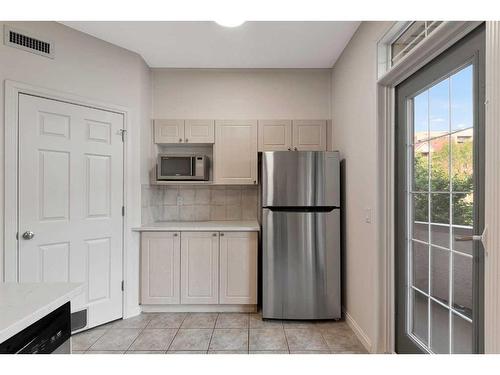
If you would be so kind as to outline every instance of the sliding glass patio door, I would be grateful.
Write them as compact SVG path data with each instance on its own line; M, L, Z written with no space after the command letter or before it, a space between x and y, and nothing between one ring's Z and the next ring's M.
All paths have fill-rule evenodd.
M398 86L396 90L396 193L396 304L396 352L403 353L476 353L483 350L483 249L480 238L483 228L483 214L484 150L483 145L484 109L484 27L481 26Z

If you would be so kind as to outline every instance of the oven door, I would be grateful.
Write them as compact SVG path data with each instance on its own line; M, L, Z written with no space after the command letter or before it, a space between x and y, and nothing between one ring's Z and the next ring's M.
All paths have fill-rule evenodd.
M171 156L161 155L158 159L158 163L157 180L189 180L194 178L194 158L191 156Z

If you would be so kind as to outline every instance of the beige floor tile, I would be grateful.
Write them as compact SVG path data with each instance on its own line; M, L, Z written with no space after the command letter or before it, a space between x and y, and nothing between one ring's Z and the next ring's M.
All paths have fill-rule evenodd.
M330 354L332 353L328 350L304 350L300 351L290 351L290 354Z
M182 324L181 328L214 328L218 315L217 313L189 313Z
M84 351L90 348L107 330L103 329L91 329L84 332L79 333L71 337L72 345L72 349L75 351Z
M146 328L179 328L187 315L187 313L154 313L156 314L151 314L152 318Z
M242 350L210 350L209 349L208 354L248 354L248 351Z
M349 326L344 322L342 321L338 321L340 322L317 322L316 325L317 329L323 332L336 333L342 335L348 335L353 334L353 332Z
M89 350L84 353L85 354L124 354L125 352L126 351L120 350Z
M137 337L141 330L139 329L133 329L125 328L123 329L113 329L109 330L96 341L90 348L92 350L106 350L104 351L114 350L118 351L123 350L127 350L132 343Z
M334 331L323 331L322 334L330 350L334 352L341 352L346 351L355 350L363 346L352 331L349 332L345 331L336 332Z
M124 353L126 354L165 354L166 352L167 351L159 350L129 350Z
M283 328L264 328L260 329L249 329L249 349L253 351L256 350L288 350L287 344Z
M260 313L256 313L254 314L250 314L249 319L249 328L253 329L268 328L277 328L282 327L282 321L280 320L263 320L261 315Z
M292 320L283 320L283 326L286 330L287 328L296 329L315 329L316 325L314 321L310 321Z
M171 343L176 333L177 333L177 329L144 329L132 344L128 350L161 350L166 351Z
M291 329L285 329L286 338L290 351L307 350L330 350L322 335L318 330L312 329L293 328Z
M346 322L344 321L324 320L319 320L321 321L316 321L315 324L318 328L325 329L337 329L350 330L350 328Z
M139 329L144 328L147 326L151 319L151 314L141 314L139 315L131 318L120 320L113 322L110 326L111 329L131 328L135 328Z
M171 345L170 346L169 350L208 350L209 345L213 330L214 329L182 329L181 327L178 331Z
M214 330L210 344L209 350L234 350L241 351L241 350L248 351L248 329L232 328L234 329L216 329Z
M222 313L218 316L215 328L249 328L249 315L242 313Z
M289 351L287 350L251 350L250 349L249 354L289 354Z
M176 350L171 350L167 351L167 354L205 354L208 352L205 350L200 351L198 350L190 351Z

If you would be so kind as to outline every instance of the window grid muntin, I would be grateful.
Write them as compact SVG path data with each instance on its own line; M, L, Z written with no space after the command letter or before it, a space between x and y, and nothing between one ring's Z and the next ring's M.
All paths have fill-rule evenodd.
M456 310L453 305L453 284L454 280L453 263L453 256L457 253L461 256L466 256L472 259L473 256L454 249L453 234L453 228L460 228L472 229L473 226L453 225L453 196L457 194L474 194L474 190L466 192L453 191L452 163L453 159L452 136L453 134L474 128L474 124L467 128L457 130L452 132L451 127L452 119L451 110L452 106L451 93L452 88L451 77L466 68L472 65L472 74L474 74L474 64L468 63L456 69L448 75L426 87L407 101L407 123L409 128L408 137L406 144L407 148L407 190L406 194L407 206L407 263L407 291L406 295L407 311L407 334L427 352L432 353L432 327L431 300L448 310L448 338L449 344L448 353L453 353L453 314L472 324L473 320ZM431 168L432 156L429 149L429 155L427 159L428 191L413 191L414 157L414 147L416 143L431 142L429 103L427 107L427 139L415 143L414 108L414 100L416 96L428 91L431 87L449 79L448 92L448 132L432 138L448 137L449 152L448 157L448 191L436 192L431 190ZM431 250L433 246L448 251L450 255L448 262L449 273L448 306L431 295ZM413 241L428 245L428 292L422 291L414 286L412 257ZM428 315L427 319L428 329L427 346L417 336L412 333L413 325L412 291L417 291L427 298ZM428 242L415 239L413 234L414 214L413 198L414 194L428 194L428 222L419 222L428 225ZM431 193L438 193L449 194L449 224L433 223L431 212L432 206ZM431 237L431 225L441 225L449 228L449 249L444 247L432 244ZM472 101L472 111L474 111L474 101ZM427 101L430 98L427 93Z

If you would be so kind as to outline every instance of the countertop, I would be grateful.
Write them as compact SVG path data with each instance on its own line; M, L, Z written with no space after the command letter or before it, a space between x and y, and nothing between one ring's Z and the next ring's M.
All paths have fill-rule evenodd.
M58 308L82 292L84 288L84 284L78 283L4 283L0 285L0 344Z
M133 228L134 231L146 231L150 232L159 231L260 231L260 224L255 220L251 220L249 221L200 221L196 222L186 221L171 221L157 222L141 226L142 227Z

